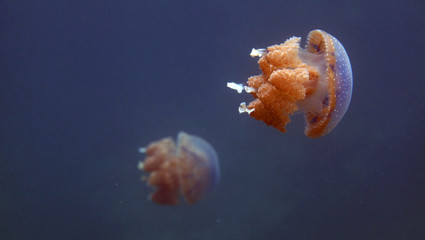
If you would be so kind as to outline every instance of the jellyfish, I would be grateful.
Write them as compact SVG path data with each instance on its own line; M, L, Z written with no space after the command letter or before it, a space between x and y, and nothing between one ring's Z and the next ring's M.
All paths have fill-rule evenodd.
M163 205L177 205L181 196L185 199L186 203L193 204L203 198L217 186L220 175L218 157L213 147L206 141L198 136L190 135L184 132L179 132L176 143L170 136L155 142L150 143L147 147L138 150L146 155L145 161L139 162L138 168L149 174L142 177L142 181L146 181L148 185L154 188L154 192L150 194L149 198L155 203Z
M332 131L340 121L348 109L351 100L352 90L352 71L348 56L343 46L336 38L322 30L313 30L308 35L305 49L299 47L301 38L295 37L290 38L280 45L270 46L266 49L252 49L251 57L260 57L258 63L263 74L250 77L247 82L247 86L231 82L227 83L228 87L241 93L244 91L251 94L255 99L247 105L244 101L240 104L239 113L247 113L252 117L276 128L282 132L286 132L286 126L290 121L290 116L300 113L304 113L306 122L305 133L308 137L317 138L325 135Z

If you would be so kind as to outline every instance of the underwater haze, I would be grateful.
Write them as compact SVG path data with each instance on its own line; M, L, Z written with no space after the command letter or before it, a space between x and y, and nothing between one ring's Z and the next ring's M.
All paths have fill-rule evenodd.
M355 240L425 240L425 3L419 0L391 1L147 1L23 1L1 0L0 5L0 240L93 240L181 239L188 240L255 240L330 240L334 239ZM249 56L252 48L261 48L280 43L293 36L301 37L304 46L308 32L319 28L336 37L343 45L350 58L353 74L353 93L350 107L342 120L331 133L316 140L304 136L304 116L295 114L283 133L238 111L239 103L252 100L249 94L238 94L225 86L227 82L245 83L249 76L260 74L256 59ZM161 206L147 199L152 190L141 179L142 173L136 166L145 157L137 149L165 137L174 137L181 131L200 136L214 146L220 161L220 180L214 191L195 205Z

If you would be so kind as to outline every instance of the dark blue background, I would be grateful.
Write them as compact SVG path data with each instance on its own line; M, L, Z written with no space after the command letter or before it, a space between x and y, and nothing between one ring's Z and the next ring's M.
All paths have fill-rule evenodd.
M423 1L0 1L0 239L225 239L410 239L425 239L425 9ZM227 81L244 82L248 77L259 73L257 62L248 55L252 47L259 48L281 42L292 36L306 37L309 31L317 28L327 31L339 39L350 56L354 78L353 97L349 111L332 133L320 139L310 139L303 135L303 116L295 116L285 134L237 112L239 102L251 100L249 94L239 95L225 86ZM204 137L215 147L219 155L222 175L219 186L207 199L193 206L165 207L155 205L147 200L150 189L141 182L137 164L142 157L137 148L166 136L174 136L181 130Z

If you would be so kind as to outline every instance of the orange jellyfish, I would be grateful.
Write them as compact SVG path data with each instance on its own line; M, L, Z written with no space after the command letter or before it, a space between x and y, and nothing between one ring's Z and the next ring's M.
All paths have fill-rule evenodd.
M246 112L252 117L276 128L282 132L286 132L286 126L290 121L290 115L304 112L306 121L305 133L308 137L317 138L325 135L332 131L342 118L347 110L351 100L352 90L352 71L348 56L343 46L336 38L322 30L313 30L308 35L305 49L300 48L300 38L292 37L281 44L271 46L266 49L252 49L251 57L260 56L258 63L263 74L250 77L247 82L247 86L231 82L226 84L230 88L236 90L240 93L244 91L253 95L255 99L248 105L244 102L240 104L239 113Z
M148 173L148 176L143 176L142 180L147 182L148 185L154 188L154 192L150 194L150 199L157 204L170 205L178 205L181 194L188 204L193 204L203 198L214 189L218 182L220 174L219 169L218 157L213 147L202 138L182 132L179 132L176 142L170 137L151 143L145 148L141 148L140 152L145 153L146 157L144 161L139 163L138 168Z

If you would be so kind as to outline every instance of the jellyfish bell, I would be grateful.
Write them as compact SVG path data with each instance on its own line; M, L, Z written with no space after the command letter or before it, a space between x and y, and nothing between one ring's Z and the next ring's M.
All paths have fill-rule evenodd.
M246 86L234 83L228 83L227 86L240 92L244 91L252 94L255 100L248 104L242 103L239 108L240 113L246 112L252 117L285 132L287 123L289 123L291 114L304 113L306 120L305 134L312 138L321 137L332 131L342 118L347 110L351 99L352 89L352 73L349 58L343 46L336 38L321 30L314 30L309 33L305 50L300 47L300 38L294 37L287 40L282 44L271 46L264 50L253 50L250 55L260 57L258 63L262 71L261 75L254 76L249 78Z
M217 153L211 145L203 139L199 137L181 132L178 135L178 150L181 151L177 154L180 156L183 163L180 175L181 190L187 203L193 203L197 201L213 190L217 184L220 176Z
M140 151L146 154L145 160L139 163L139 168L148 174L148 176L143 176L142 180L147 182L148 185L154 188L154 192L150 195L150 199L155 203L169 205L175 205L179 203L180 196L182 196L188 204L193 204L202 199L215 188L218 183L220 175L219 168L218 157L213 147L202 138L182 132L179 132L177 139L177 143L170 137L151 143L145 148L141 148Z
M348 55L343 46L335 37L321 30L314 30L309 33L305 52L315 55L323 55L324 63L320 63L318 67L325 67L324 79L320 82L324 85L328 86L321 91L326 92L318 101L322 100L322 111L306 111L306 121L309 123L306 129L306 135L314 137L319 137L325 135L333 130L340 121L348 109L351 100L353 80L350 61ZM307 62L306 55L300 55L302 59Z

